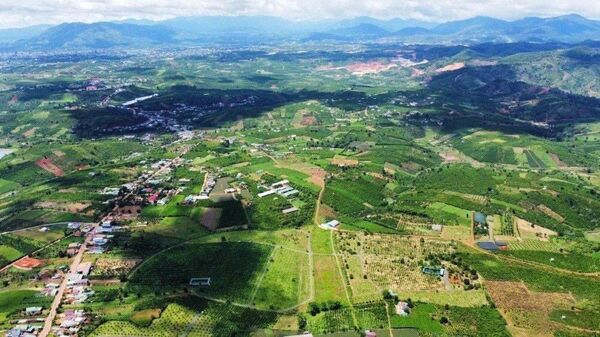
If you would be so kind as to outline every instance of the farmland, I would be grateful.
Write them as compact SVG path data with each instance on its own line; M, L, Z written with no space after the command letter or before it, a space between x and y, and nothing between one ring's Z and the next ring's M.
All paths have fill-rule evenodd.
M331 42L323 41L264 45L194 48L147 49L76 54L0 55L0 230L0 326L2 334L26 317L25 307L43 307L31 320L41 324L53 311L56 336L66 315L85 315L76 335L82 337L285 337L307 331L318 337L348 337L373 329L379 336L470 336L474 337L599 335L600 307L600 147L597 86L587 64L567 55L597 50L592 43L579 46L564 44L419 45ZM552 59L588 80L560 79ZM521 59L527 55L547 65L548 71ZM56 311L50 306L52 298L61 303ZM55 289L64 283L64 294Z

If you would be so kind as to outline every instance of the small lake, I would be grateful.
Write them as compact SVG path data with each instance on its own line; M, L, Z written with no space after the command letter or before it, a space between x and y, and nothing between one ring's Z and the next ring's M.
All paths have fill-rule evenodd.
M0 148L0 159L9 154L13 152L15 151L12 149L6 149Z

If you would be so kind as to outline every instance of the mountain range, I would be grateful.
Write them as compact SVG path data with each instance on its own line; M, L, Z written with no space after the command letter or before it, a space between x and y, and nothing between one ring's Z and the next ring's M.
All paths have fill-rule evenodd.
M513 22L487 17L479 17L436 24L426 22L399 19L383 20L367 17L359 17L351 19L316 21L290 21L282 18L266 16L209 16L179 17L162 21L132 20L119 22L65 23L53 26L44 25L15 29L0 30L1 50L48 50L78 48L97 49L119 47L161 47L177 45L243 44L270 43L285 41L318 42L390 42L424 44L434 43L471 44L487 42L564 42L568 43L599 39L600 33L600 21L588 19L579 15L573 14L549 18L527 17Z

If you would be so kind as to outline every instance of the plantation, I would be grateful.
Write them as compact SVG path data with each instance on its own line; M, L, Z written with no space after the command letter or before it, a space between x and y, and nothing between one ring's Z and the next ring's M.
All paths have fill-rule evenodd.
M268 327L275 322L276 314L248 309L232 307L220 304L210 304L202 310L192 309L179 304L170 304L162 312L159 318L155 319L148 327L141 327L126 321L111 321L103 324L93 331L91 336L103 337L126 336L148 337L152 336L169 337L174 337L182 335L201 337L225 337L235 333L241 336L248 336L257 329Z
M375 207L381 206L383 197L381 193L384 187L384 182L373 178L361 177L353 179L335 179L328 182L324 195L323 202L336 210L355 217L368 210Z

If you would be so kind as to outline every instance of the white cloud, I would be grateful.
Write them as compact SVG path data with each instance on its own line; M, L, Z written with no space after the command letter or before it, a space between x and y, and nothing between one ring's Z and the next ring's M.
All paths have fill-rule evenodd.
M518 2L506 0L439 0L433 1L411 0L201 0L194 1L184 0L6 0L0 0L0 27L18 27L44 23L56 23L77 21L86 22L131 19L147 19L156 20L170 18L177 16L204 15L269 15L280 16L292 19L325 19L361 16L371 16L381 18L396 17L440 22L483 15L507 19L515 19L525 16L551 16L576 13L592 18L600 18L600 1L564 0L522 0Z

